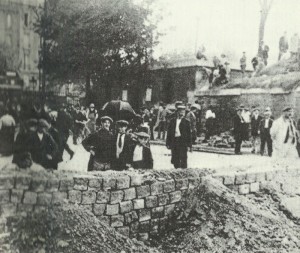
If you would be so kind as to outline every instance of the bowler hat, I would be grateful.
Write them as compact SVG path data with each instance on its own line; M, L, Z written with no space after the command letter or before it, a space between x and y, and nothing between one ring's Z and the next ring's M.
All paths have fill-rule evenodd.
M112 124L113 122L113 121L111 117L107 116L102 116L104 117L101 117L100 121L103 122L107 120L109 120Z
M44 119L39 119L38 124L39 127L45 128L49 128L50 126L46 120Z
M181 110L186 109L186 106L182 105L178 105L177 108L179 110Z
M129 125L128 121L124 120L118 120L116 123L120 126L128 126Z

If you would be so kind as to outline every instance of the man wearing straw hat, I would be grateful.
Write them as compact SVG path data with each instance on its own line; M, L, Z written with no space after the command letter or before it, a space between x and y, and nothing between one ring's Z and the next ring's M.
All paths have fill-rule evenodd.
M173 164L175 168L187 168L187 155L188 147L192 153L192 145L191 130L189 121L185 117L185 109L186 109L184 105L179 105L177 108L177 117L172 119L171 120L168 128L166 144L167 148L171 149L172 155L171 163Z

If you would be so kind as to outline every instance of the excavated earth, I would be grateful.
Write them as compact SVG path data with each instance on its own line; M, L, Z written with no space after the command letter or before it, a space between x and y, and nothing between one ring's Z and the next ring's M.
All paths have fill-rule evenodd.
M130 239L116 233L114 229L108 227L91 214L77 206L56 207L43 213L30 215L10 223L10 236L2 245L2 252L41 253L62 253L81 252L85 253L108 252L124 253L131 252L182 252L193 253L199 252L203 253L210 252L239 252L281 253L289 252L300 253L300 220L298 200L300 194L299 177L287 176L282 176L274 181L266 183L260 193L245 196L239 195L225 187L218 181L210 177L206 178L201 185L190 192L187 201L178 208L174 217L170 224L172 224L171 230L163 235L150 241L145 244L134 239Z

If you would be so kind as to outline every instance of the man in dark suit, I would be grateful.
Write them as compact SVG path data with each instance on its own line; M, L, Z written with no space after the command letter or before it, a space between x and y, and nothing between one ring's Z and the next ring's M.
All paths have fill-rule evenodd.
M268 154L271 158L273 149L272 146L272 141L270 133L270 130L273 124L273 119L271 119L271 111L267 110L265 110L264 116L266 117L260 121L260 130L261 144L261 148L260 152L262 156L264 155L265 145L267 143Z
M253 154L256 153L256 147L259 140L260 129L259 129L262 118L259 114L259 112L260 112L258 108L254 108L253 111L251 119L251 127L252 145L252 152Z
M247 133L245 125L246 125L245 121L241 115L243 108L240 107L236 109L237 113L234 118L233 120L234 130L233 128L233 133L235 140L235 154L242 154L241 151L241 147L242 141L246 139Z
M126 133L127 129L129 123L127 121L123 120L119 120L118 122L117 120L117 127L118 131L114 138L113 146L113 150L114 158L111 165L113 170L119 170L117 171L125 170L130 167L131 167L131 164L130 164L132 160L131 156L132 152L132 141L130 136Z
M185 117L185 106L179 105L177 108L177 113L176 118L172 118L169 125L167 135L166 145L168 149L171 149L172 155L171 163L173 164L175 168L187 168L187 151L189 147L192 153L192 142L190 125L189 121Z

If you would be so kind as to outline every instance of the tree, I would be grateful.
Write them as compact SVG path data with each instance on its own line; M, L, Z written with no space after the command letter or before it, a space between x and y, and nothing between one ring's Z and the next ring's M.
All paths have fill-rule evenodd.
M259 0L260 5L261 9L261 13L259 29L259 33L258 48L258 53L260 50L261 43L264 39L264 37L265 25L266 21L274 0Z
M140 84L144 78L144 73L150 60L152 52L152 47L155 43L156 39L154 35L156 26L150 19L151 15L151 1L147 0L140 1L138 5L129 0L47 0L47 14L43 9L36 10L37 16L35 31L45 39L46 54L43 60L43 64L49 80L62 80L71 79L75 77L85 77L86 81L86 89L88 97L92 94L90 84L92 80L97 86L105 86L107 100L110 99L112 84L121 85L135 77L136 83Z
M19 67L16 59L15 54L7 44L3 43L1 43L0 46L0 74L5 74L6 71L17 71Z

